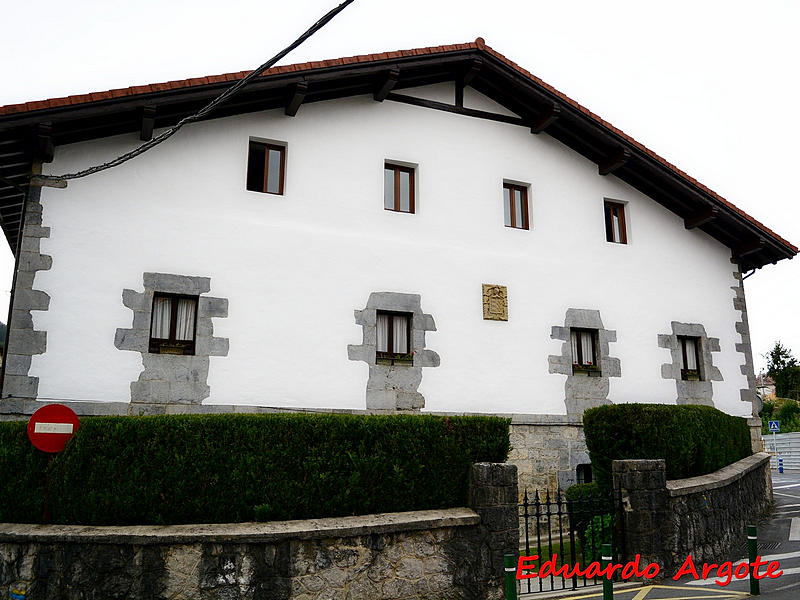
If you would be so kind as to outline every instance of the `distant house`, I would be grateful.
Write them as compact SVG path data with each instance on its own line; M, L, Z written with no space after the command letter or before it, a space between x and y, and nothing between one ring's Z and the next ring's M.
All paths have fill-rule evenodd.
M775 381L768 375L761 373L756 377L756 390L758 394L762 399L768 396L776 396Z
M52 400L69 402L80 414L132 414L256 410L412 411L513 415L512 442L523 485L565 486L590 476L580 420L585 409L607 403L644 402L711 404L733 415L751 415L756 389L742 274L797 254L794 245L612 125L487 46L480 37L476 42L305 63L271 69L212 115L131 162L68 184L65 190L27 184L32 173L61 174L108 161L202 107L245 73L206 77L0 107L0 214L4 234L17 259L0 411L21 416Z

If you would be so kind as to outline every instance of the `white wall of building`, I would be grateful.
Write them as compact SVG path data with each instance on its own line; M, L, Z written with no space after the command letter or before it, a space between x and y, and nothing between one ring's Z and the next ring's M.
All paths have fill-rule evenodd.
M363 408L368 365L347 359L347 344L361 344L361 327L354 323L353 311L364 307L371 291L421 293L423 311L434 316L439 331L428 333L427 346L441 355L441 367L425 369L420 391L426 398L425 410L564 414L564 375L548 374L548 354L560 354L561 342L550 339L550 326L563 324L567 308L600 309L605 328L618 331L610 355L621 358L622 378L611 378L610 401L675 403L675 381L661 379L660 364L670 361L670 351L658 347L657 334L671 332L670 321L702 323L710 337L719 337L721 352L712 355L725 380L713 383L715 406L733 414L748 415L751 408L738 398L747 381L739 370L745 359L733 346L738 342L730 250L699 230L687 231L677 216L614 177L598 175L597 166L546 135L532 135L527 128L362 97L303 105L294 119L280 110L249 114L190 125L166 143L120 167L70 183L66 190L42 189L43 225L51 227L51 238L42 240L42 252L53 256L52 270L37 273L34 287L51 295L49 311L33 313L35 329L47 330L47 353L34 356L30 374L39 377L39 398L126 401L142 367L140 354L115 349L115 329L131 327L132 312L121 304L122 289L142 290L143 271L211 277L211 296L229 298L229 318L214 320L215 335L231 339L228 357L211 357L208 403L303 407ZM252 137L288 143L285 196L245 191L248 140ZM47 172L60 173L104 161L138 144L132 134L60 147ZM417 214L398 214L383 209L383 164L386 159L417 164ZM503 179L530 183L531 231L503 227ZM605 242L603 198L628 202L628 245ZM509 322L482 320L481 283L508 285ZM465 103L485 110L493 104L470 90Z

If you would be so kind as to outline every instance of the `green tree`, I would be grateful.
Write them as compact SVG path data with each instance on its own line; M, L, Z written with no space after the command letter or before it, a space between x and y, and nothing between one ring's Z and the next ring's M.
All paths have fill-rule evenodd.
M783 345L780 341L776 341L775 345L770 352L765 355L767 359L767 374L774 380L776 388L776 396L784 398L793 398L798 401L800 394L800 366L789 348Z
M776 374L789 367L797 366L798 362L792 354L791 350L785 346L778 340L770 352L763 356L768 359L767 368L767 374L774 378Z

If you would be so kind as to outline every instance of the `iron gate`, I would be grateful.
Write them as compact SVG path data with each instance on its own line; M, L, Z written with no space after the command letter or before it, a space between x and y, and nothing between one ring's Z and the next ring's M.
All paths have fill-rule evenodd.
M579 576L573 570L574 565L579 564L582 571L593 561L600 561L602 543L612 543L614 562L621 562L625 554L623 544L616 543L625 539L616 517L621 507L621 492L612 492L599 496L568 500L560 490L552 497L548 490L542 498L537 490L531 501L525 489L523 503L519 505L521 544L520 555L537 558L524 561L526 565L534 567L537 574L541 572L542 565L554 556L556 570L567 564L573 576L568 578L562 574L557 576L550 573L546 578L538 577L519 580L519 594L527 594L579 588L603 583L602 578Z

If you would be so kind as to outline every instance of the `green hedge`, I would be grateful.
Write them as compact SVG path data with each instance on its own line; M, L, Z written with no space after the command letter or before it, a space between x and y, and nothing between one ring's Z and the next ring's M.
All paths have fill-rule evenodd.
M584 431L594 474L599 485L606 490L611 487L611 462L616 459L665 459L667 479L677 479L707 474L752 454L749 428L745 419L728 415L712 407L692 405L621 404L603 406L587 410L584 414Z
M30 523L39 522L43 516L45 472L48 459L47 455L34 449L27 437L27 422L0 422L0 522L25 522Z
M54 523L97 524L163 524L297 519L451 507L465 505L469 467L473 461L505 462L509 449L508 420L489 417L380 416L318 414L270 414L262 415L193 415L142 417L99 417L83 419L79 431L50 465L51 510ZM30 488L6 495L0 506L0 521L39 522L46 460L26 439L22 423L1 423L0 479L10 492L8 480L22 477Z

